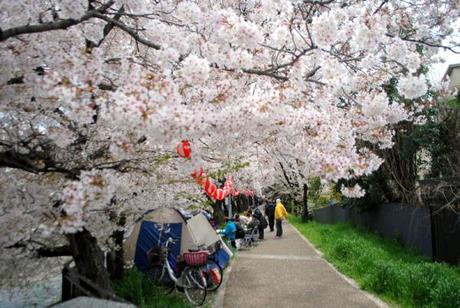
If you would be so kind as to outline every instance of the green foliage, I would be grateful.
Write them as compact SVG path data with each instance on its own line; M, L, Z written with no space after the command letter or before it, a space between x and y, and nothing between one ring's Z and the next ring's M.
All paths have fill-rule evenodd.
M308 183L308 199L310 199L314 201L318 198L321 192L321 181L319 177L315 177L311 179L310 179Z
M447 102L447 106L454 109L460 110L460 99L458 98L454 99L453 99Z
M191 307L183 297L171 295L166 295L164 289L155 285L142 273L134 268L127 271L124 277L119 281L115 281L113 287L118 296L141 307L158 308L180 308Z
M308 185L308 200L310 208L319 208L324 207L328 205L329 201L333 200L335 203L340 202L342 198L340 193L336 190L335 184L331 184L333 186L330 192L326 194L322 193L323 185L322 187L321 181L319 177L314 177L309 180Z
M249 166L250 164L249 162L239 161L241 160L237 160L235 161L224 164L222 168L218 170L209 172L209 176L214 179L220 179L232 173L236 172Z
M405 121L394 126L395 134L393 140L395 144L392 149L376 150L385 161L381 168L381 180L375 183L385 190L388 201L416 202L417 198L413 192L418 175L419 168L423 166L424 171L429 167L432 173L424 176L434 178L455 176L456 169L451 166L459 163L454 149L458 147L458 138L456 138L455 130L458 126L455 121L459 117L453 116L453 111L460 109L460 100L456 99L445 102L441 101L431 107L420 110L413 108L415 103L421 100L428 101L437 101L437 94L431 90L418 100L405 100L399 95L397 87L399 81L395 77L383 86L390 100L390 104L394 102L403 102L407 107L415 109L415 116L421 116L427 120L423 125L415 125ZM378 200L378 196L382 195L376 188L374 192L367 190L368 198L354 200L347 200L346 203L361 206ZM428 66L421 65L417 72L418 75L426 75L428 71ZM373 182L372 178L366 178L357 179L364 182ZM429 155L416 155L422 152ZM372 148L372 145L366 144L364 145ZM426 157L431 161L423 161ZM421 47L420 52L424 51Z
M374 207L379 205L385 202L384 194L381 187L378 182L377 176L373 174L366 177L363 177L358 181L360 186L366 190L366 194L360 198L346 198L345 196L339 204L339 205L344 206L353 206L358 207L362 209L366 209Z
M356 280L362 288L378 294L391 303L406 307L460 307L460 268L441 263L433 263L411 250L404 248L396 240L386 240L375 234L348 224L324 225L315 222L303 223L300 217L291 217L290 222L318 248L323 252L326 259L337 267L340 271Z

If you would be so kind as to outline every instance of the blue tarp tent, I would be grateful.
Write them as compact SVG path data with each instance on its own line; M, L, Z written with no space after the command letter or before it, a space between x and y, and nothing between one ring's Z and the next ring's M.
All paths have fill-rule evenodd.
M164 247L167 240L170 237L177 239L174 243L170 244L170 252L168 259L171 265L175 268L177 257L180 253L180 240L182 229L182 223L160 224L149 221L142 221L138 237L134 259L135 265L142 271L146 270L151 266L147 256L149 251L154 247L160 246Z
M175 243L170 246L171 252L168 257L170 264L175 265L178 256L190 250L203 249L207 249L216 254L215 258L223 269L228 263L231 256L231 252L221 240L204 215L200 214L194 216L188 219L178 210L170 208L161 208L146 212L139 220L135 226L131 234L124 244L124 254L125 262L133 261L136 266L143 272L150 267L148 256L149 250L157 246L163 246L169 237L176 239ZM215 248L216 246L222 246L216 252ZM222 245L215 245L219 243Z

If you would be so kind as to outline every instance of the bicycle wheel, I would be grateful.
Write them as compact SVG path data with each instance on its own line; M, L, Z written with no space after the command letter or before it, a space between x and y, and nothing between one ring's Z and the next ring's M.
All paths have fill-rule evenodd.
M202 274L201 270L198 268L190 267L185 268L183 273L184 277L184 288L185 294L190 303L194 305L199 306L203 304L206 298L206 281Z
M206 264L202 269L204 273L203 273L206 280L206 287L207 291L214 291L219 288L222 283L223 277L223 271L222 269L216 261L212 259L208 259Z

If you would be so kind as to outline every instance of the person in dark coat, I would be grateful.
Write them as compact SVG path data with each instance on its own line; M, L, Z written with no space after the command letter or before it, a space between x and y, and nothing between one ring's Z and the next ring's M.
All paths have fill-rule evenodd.
M255 208L253 214L253 215L259 222L258 228L259 234L259 240L263 240L264 238L264 230L267 226L267 222L264 216L258 208Z
M252 210L250 208L245 215L249 218L249 221L247 225L246 226L247 229L258 228L260 224L260 222L253 214Z
M268 223L270 228L270 232L273 232L274 230L274 225L275 217L274 219L275 209L275 205L271 202L267 202L265 206L265 214L268 218Z

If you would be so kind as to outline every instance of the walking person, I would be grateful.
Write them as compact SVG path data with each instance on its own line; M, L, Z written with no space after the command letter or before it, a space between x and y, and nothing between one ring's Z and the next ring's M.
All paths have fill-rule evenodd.
M272 232L274 231L275 213L275 205L271 202L267 202L265 206L265 210L264 212L268 219L269 229L270 227L270 232Z
M278 199L280 198L276 199L275 213L276 227L276 238L281 238L283 233L282 227L282 223L283 219L287 219L288 217L287 211L286 210L280 199Z

